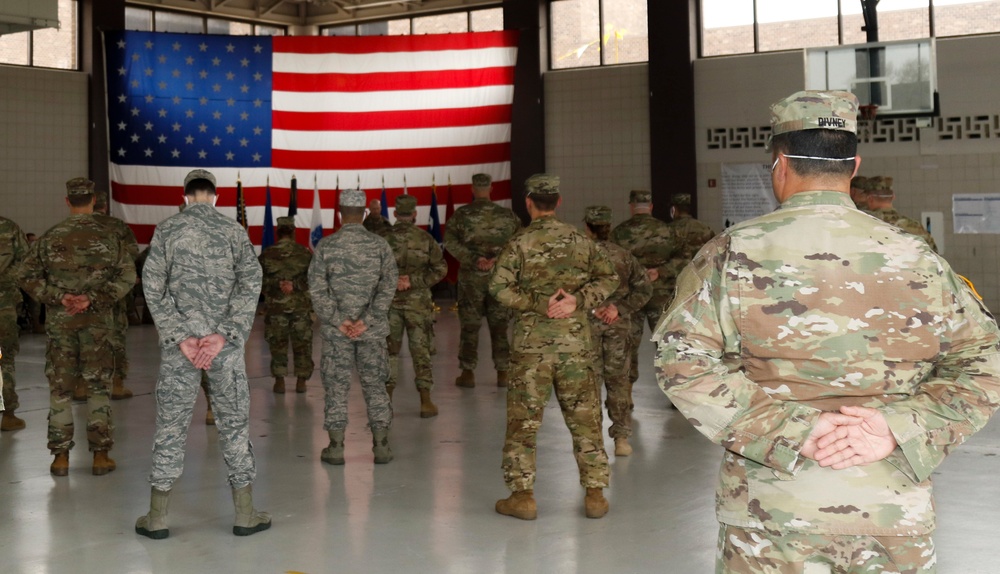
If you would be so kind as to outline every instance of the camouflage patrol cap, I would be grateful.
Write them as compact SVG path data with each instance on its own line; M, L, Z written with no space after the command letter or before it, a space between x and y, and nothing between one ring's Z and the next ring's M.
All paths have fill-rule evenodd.
M216 178L211 172L201 169L195 169L188 173L184 180L184 186L185 192L187 192L190 184L195 181L204 180L211 184L211 185L214 194L216 187Z
M364 208L366 205L366 195L364 191L359 189L347 189L341 191L339 195L339 205L342 207L349 207Z
M407 194L396 196L395 203L395 214L398 216L407 216L415 213L417 202L415 197Z
M478 187L482 188L489 187L492 183L492 179L489 174L481 173L477 173L472 176L472 183L473 187Z
M869 195L879 197L891 197L894 195L893 184L893 178L884 176L876 176L871 178L868 178L866 188L865 188Z
M531 175L525 182L526 195L556 195L560 193L560 178L556 175L544 173Z
M95 191L95 201L94 208L98 210L102 210L108 206L108 192L103 190Z
M596 205L592 206L588 206L585 210L585 215L584 219L585 223L594 224L610 224L612 220L612 210L610 207L601 205Z
M869 178L862 176L856 176L851 179L850 187L859 189L863 190L867 190L867 186Z
M66 182L67 196L72 196L89 195L94 193L95 186L94 182L84 177L77 177L71 179Z
M281 217L277 217L276 224L278 228L295 228L295 218L291 216L285 216Z
M651 203L652 199L651 191L647 190L642 190L636 189L630 191L629 198L629 203L634 204L647 203Z
M692 198L691 194L676 194L672 196L671 204L675 206L692 206Z
M770 150L771 138L784 133L813 129L829 129L846 131L856 134L858 99L854 94L844 91L799 91L771 105L771 134L766 141L766 149Z

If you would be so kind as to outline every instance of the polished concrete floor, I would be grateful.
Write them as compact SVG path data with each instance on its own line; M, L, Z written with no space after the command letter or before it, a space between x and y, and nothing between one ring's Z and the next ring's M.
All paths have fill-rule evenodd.
M185 475L176 485L170 508L170 539L155 542L133 533L134 520L148 508L148 475L154 420L153 390L158 364L156 331L152 326L133 327L129 333L132 399L114 403L117 471L103 477L91 476L81 405L75 406L78 445L71 454L71 472L65 479L49 476L46 443L47 385L43 373L44 335L25 335L17 364L25 430L0 434L0 573L392 573L712 573L717 526L713 514L715 478L720 452L673 410L653 382L651 342L641 348L642 373L635 390L635 454L611 460L610 514L600 520L586 520L569 435L553 398L539 437L538 520L528 523L494 514L494 500L507 495L499 467L505 417L504 393L493 385L490 361L480 364L476 389L457 389L457 319L445 300L437 322L436 388L433 396L442 413L435 419L420 419L411 370L406 365L396 399L392 443L396 459L388 465L373 465L360 390L352 387L346 466L333 468L318 461L324 445L322 389L316 372L306 394L273 395L260 316L248 347L248 373L251 383L251 434L258 462L255 503L273 514L273 529L244 539L231 535L232 506L215 428L203 425L204 403L198 404L188 441ZM960 574L1000 572L994 553L1000 520L1000 427L993 423L953 455L937 472L939 573ZM488 356L488 336L484 328L480 356Z

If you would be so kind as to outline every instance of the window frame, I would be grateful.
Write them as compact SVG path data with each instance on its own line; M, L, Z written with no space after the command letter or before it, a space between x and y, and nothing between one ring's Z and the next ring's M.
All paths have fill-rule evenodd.
M598 64L557 68L553 66L553 30L554 30L551 5L560 0L548 0L546 15L547 34L548 70L558 72L571 70L592 69L620 66L627 66L648 63L648 51L646 60L617 63L607 63L605 46L603 40L605 32L605 0L598 0L598 40L597 44L599 52ZM648 4L650 0L646 0L647 8L647 50L648 48ZM700 33L701 27L699 22L699 54L700 52ZM700 22L700 0L699 1L698 17ZM674 1L672 0L657 0L661 1Z
M35 63L35 33L38 29L27 30L27 64L4 62L0 62L0 65L9 66L15 66L21 68L35 68L49 70L78 71L82 70L81 60L81 56L83 48L83 40L81 31L82 13L82 0L71 0L75 6L75 13L76 39L73 56L74 62L73 67L65 68L37 65Z

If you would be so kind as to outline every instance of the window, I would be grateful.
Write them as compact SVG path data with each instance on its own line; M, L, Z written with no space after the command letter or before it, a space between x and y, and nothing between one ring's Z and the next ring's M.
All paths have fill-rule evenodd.
M702 56L714 56L755 52L754 31L754 18L753 3L742 0L701 0L702 39Z
M209 34L230 35L253 35L253 25L248 23L215 18L208 18L206 22L207 26L207 31Z
M325 26L320 29L320 35L331 36L357 35L361 36L429 34L498 31L503 30L503 8L490 8L456 12L427 16L361 23L356 26L350 25Z
M412 19L413 34L463 33L468 31L468 13L464 12L460 13L453 13L434 16L420 17L416 17Z
M358 35L356 25L347 25L341 26L325 27L320 30L320 34L324 36L354 36Z
M205 23L202 17L186 14L158 11L154 13L154 30L159 32L205 33Z
M17 33L0 35L0 63L22 65L30 65L30 38L31 32L26 31Z
M550 6L550 23L551 69L559 69L598 66L601 61L600 0L554 0Z
M388 35L411 35L411 19L401 19L399 20L391 20L387 22L388 26L387 31Z
M934 35L939 37L972 34L992 33L1000 31L1000 0L977 1L961 0L933 0L933 11Z
M283 36L286 32L284 28L275 26L261 25L254 25L254 34L260 36Z
M602 63L606 65L640 62L648 62L648 45L647 6L645 1L627 0L602 0L602 15L604 26L604 32L602 36Z
M824 46L837 45L839 40L838 23L838 0L812 0L808 2L790 3L784 0L757 0L758 44L758 51L771 51Z
M58 7L59 28L44 28L11 34L0 35L0 63L8 64L75 70L78 68L78 5L76 0L59 0Z
M499 31L503 30L503 12L502 8L478 10L470 12L470 28L472 32Z
M278 26L255 24L245 21L214 17L204 17L192 14L126 6L125 11L125 30L188 33L204 33L220 35L256 35L269 36L286 34L286 28Z
M153 10L125 6L125 26L126 30L141 31L153 31Z

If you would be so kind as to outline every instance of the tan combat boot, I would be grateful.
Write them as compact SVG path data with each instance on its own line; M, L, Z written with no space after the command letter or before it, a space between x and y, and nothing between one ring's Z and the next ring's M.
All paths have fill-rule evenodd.
M140 517L137 521L135 527L135 533L157 540L169 537L169 530L166 522L170 492L169 490L165 491L159 490L154 487L151 490L150 509L148 514Z
M393 454L389 445L388 437L389 429L373 429L373 446L374 462L377 464L385 464L393 460Z
M460 387L467 388L471 388L475 387L475 380L474 371L467 369L463 369L460 375L456 379L455 384Z
M535 520L537 517L537 506L533 496L533 489L518 491L513 492L508 498L496 501L495 509L497 513L513 517L524 520Z
M420 418L431 418L438 415L438 409L431 400L429 389L419 389L420 401Z
M124 387L123 379L120 377L114 377L111 395L111 400L121 400L133 397L133 393L131 390Z
M271 518L269 514L253 508L252 495L252 487L248 485L244 487L232 489L232 493L235 510L235 522L233 528L233 534L237 536L248 536L267 529L271 527Z
M615 445L615 456L628 456L632 454L633 450L626 437L620 437L614 439Z
M50 473L54 476L68 476L69 462L68 450L55 453L54 462L50 466Z
M86 402L88 398L87 386L85 382L81 381L77 381L73 393L72 400L76 402Z
M295 389L296 393L306 393L306 386L307 378L299 377L297 380Z
M497 371L497 386L503 388L508 387L508 371Z
M600 518L606 515L609 510L609 504L603 493L603 489L599 488L587 488L585 499L585 513L587 518Z
M275 382L273 386L273 392L277 394L285 394L285 382L283 377L275 377Z
M92 472L94 476L103 476L116 469L116 462L108 456L108 450L96 450L94 453Z
M2 417L0 417L0 431L12 431L24 429L26 425L25 421L15 416L13 411L7 410L2 412Z
M321 453L321 460L327 464L336 465L341 465L345 464L344 452L345 434L345 430L329 430L328 433L330 440L329 446L323 449Z

